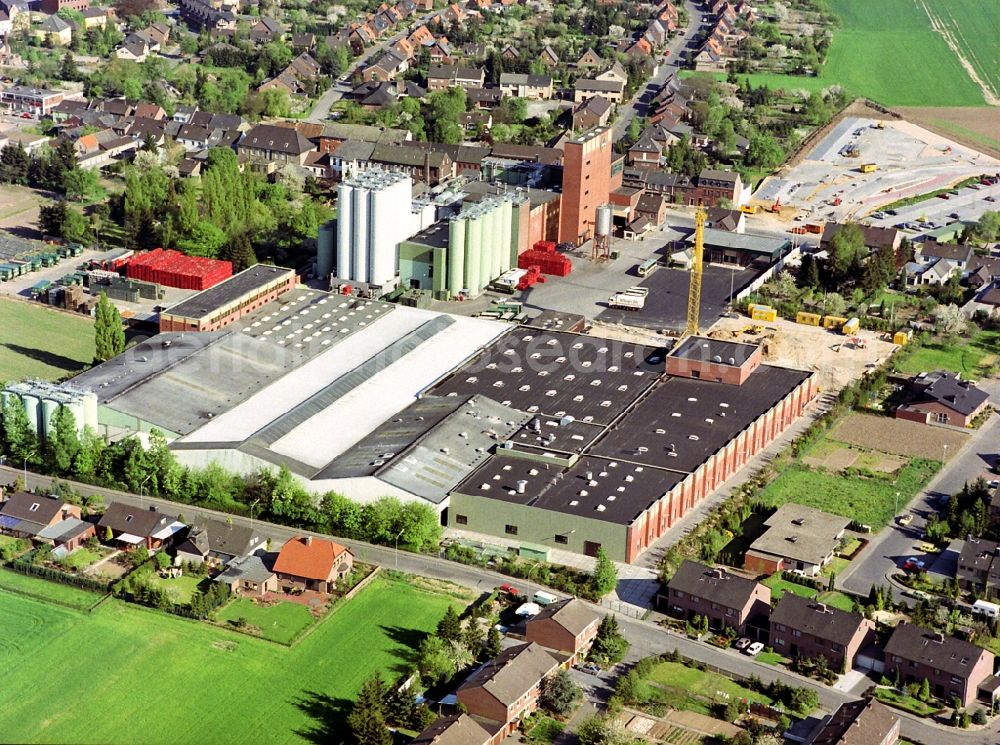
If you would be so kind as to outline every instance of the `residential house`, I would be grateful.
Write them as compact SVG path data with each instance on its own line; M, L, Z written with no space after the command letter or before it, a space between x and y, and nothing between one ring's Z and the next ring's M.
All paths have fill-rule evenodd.
M706 168L700 172L697 181L697 194L702 203L709 205L715 205L722 199L728 200L733 205L738 204L742 193L742 182L739 172Z
M506 729L498 722L471 716L462 714L439 717L413 740L409 745L500 745L506 738Z
M244 134L237 146L237 154L253 163L283 165L288 163L303 164L307 153L316 149L311 142L294 129L260 123Z
M389 51L379 57L371 64L362 70L362 79L367 82L372 81L390 81L408 69L407 59L401 56L394 51Z
M989 400L988 394L969 381L963 381L957 373L938 371L929 373L921 373L911 380L907 398L895 409L895 417L927 424L937 424L966 428L987 408Z
M23 538L33 538L44 530L71 518L81 519L81 511L79 506L68 503L56 497L39 495L23 492L13 492L4 502L0 503L0 533Z
M232 594L240 596L261 598L265 596L267 592L277 592L280 587L276 574L267 564L262 556L258 554L253 554L235 558L229 562L223 571L214 577L213 581L224 584L229 587Z
M603 66L604 61L592 48L588 48L576 62L576 66L580 68L594 68Z
M488 110L497 108L500 104L502 99L502 94L499 87L483 87L483 88L467 90L467 99L475 108Z
M502 96L509 97L515 97L533 100L548 100L552 98L553 92L553 81L551 76L513 73L502 73L500 77L500 87Z
M110 7L98 7L89 7L81 12L85 29L100 28L106 26L109 22L114 26L116 22L116 14L114 8Z
M34 29L33 36L43 43L50 43L54 46L66 46L70 44L72 40L72 27L68 22L58 15L50 15L38 26Z
M839 546L850 520L846 518L794 503L786 503L765 521L766 531L752 543L745 556L744 567L750 571L769 574L780 571L793 571L815 577L832 559Z
M449 65L453 63L455 58L455 54L451 45L445 37L440 37L424 43L421 49L426 49L432 65Z
M542 50L539 56L539 60L547 67L551 69L557 66L560 62L559 57L550 45L546 45Z
M662 150L652 139L649 135L643 134L630 147L627 154L627 161L628 165L643 166L655 166L659 165L662 155Z
M466 132L474 133L480 131L480 128L485 131L489 131L492 127L493 123L492 114L488 111L480 110L460 114L459 119L459 123Z
M994 489L991 497L989 517L990 524L994 526L1000 524L1000 485Z
M82 11L89 7L89 0L40 0L34 7L30 6L33 10L37 10L47 14L56 14L61 10L66 9L76 11Z
M446 152L434 151L425 151L418 148L387 144L376 144L370 157L370 162L386 166L390 169L407 173L416 181L424 183L431 187L455 177L455 167L453 161Z
M607 125L608 121L613 110L613 106L607 99L600 95L596 95L586 99L583 103L576 105L573 114L573 130L586 130L594 127Z
M898 255L903 236L901 232L894 228L886 228L864 225L858 225L862 232L864 246L872 253L883 248L888 248ZM835 235L844 227L845 223L829 222L825 223L820 246L822 250L828 250L830 242Z
M624 94L624 84L617 80L601 80L582 78L576 81L574 91L574 103L579 104L591 97L599 95L603 97L613 104L621 104Z
M68 517L41 530L34 538L36 542L52 546L52 557L59 558L69 554L78 549L91 538L96 536L96 530L94 524L76 517Z
M382 129L378 127L367 125L339 123L325 123L318 139L320 152L333 152L346 142L351 141L370 143L386 143L399 144L413 138L409 130L399 129Z
M172 542L185 527L175 516L162 513L154 506L144 509L120 502L112 502L97 523L98 537L103 540L109 530L112 540L129 548L141 545L150 550L159 549Z
M992 676L994 668L994 654L972 643L900 621L885 647L885 675L891 679L898 677L903 684L920 683L926 679L929 683L932 695L947 702L956 697L964 708L976 702L980 685Z
M456 693L458 703L464 706L468 714L501 723L503 732L506 736L516 731L521 721L537 709L542 681L560 668L560 660L540 645L533 643L510 646L494 659L484 664L461 684Z
M295 536L283 545L274 564L273 568L279 583L284 589L297 588L325 593L333 592L337 581L349 575L353 567L353 553L348 549L332 541L308 536Z
M569 598L544 607L541 612L527 620L525 624L525 640L570 655L569 664L574 664L586 657L596 636L601 616L579 599Z
M140 63L145 62L151 51L147 42L133 34L133 35L124 41L115 51L115 56L119 59Z
M291 37L291 45L294 52L302 53L303 52L312 52L316 45L316 36L312 33L293 33Z
M906 282L911 285L923 285L944 284L954 276L962 277L969 268L975 256L972 246L925 241L917 246L914 252L913 261L906 266Z
M193 27L200 29L206 29L212 32L235 31L237 18L235 11L225 7L217 8L204 0L178 0L182 18Z
M635 58L643 58L652 56L654 52L653 44L644 37L640 37L625 48L624 52L627 56Z
M237 558L261 552L266 549L267 540L259 533L249 527L226 521L207 519L190 527L185 538L177 543L175 553L177 563L188 562L199 564L207 562L225 565Z
M706 227L710 227L718 230L723 230L739 234L745 233L746 215L742 211L717 207L712 207L707 212L707 216Z
M250 37L253 42L260 43L268 43L282 37L284 33L284 27L276 20L269 17L262 17L250 28Z
M626 70L619 61L615 61L615 63L607 70L596 76L595 80L610 81L619 81L623 86L628 84L628 75Z
M852 669L859 651L875 640L875 623L858 614L841 610L817 601L808 599L786 591L770 614L770 645L780 654L793 658L804 658L815 659L821 656L827 660L831 669L842 673Z
M516 61L520 60L520 53L517 48L510 44L505 45L500 54L501 58L507 61Z
M822 726L804 745L897 745L900 739L900 719L893 709L881 703L871 695L866 695L864 698L843 703L830 715L824 719Z
M651 225L657 227L662 226L666 219L667 208L668 204L666 199L663 195L645 192L639 196L634 215L638 218L644 218L648 219Z
M668 612L685 620L689 620L698 615L708 618L710 629L721 630L729 626L740 634L746 633L747 623L756 619L760 621L766 618L770 607L771 593L769 588L757 581L740 576L721 568L715 568L685 559L667 584Z
M984 538L974 538L970 536L964 541L956 572L956 579L961 589L988 600L993 600L1000 597L1000 544Z
M455 87L460 87L466 90L482 89L485 81L485 74L483 68L455 66L448 65L429 68L427 90L430 92Z
M135 35L146 40L147 42L154 51L158 51L169 42L170 30L169 26L162 23L155 23L135 33Z

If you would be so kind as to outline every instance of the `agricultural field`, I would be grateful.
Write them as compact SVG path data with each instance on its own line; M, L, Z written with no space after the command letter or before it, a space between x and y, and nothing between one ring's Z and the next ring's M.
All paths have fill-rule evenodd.
M0 384L29 377L50 380L60 379L83 369L92 362L95 354L94 325L92 319L76 314L64 313L38 304L0 297Z
M873 12L871 0L832 0L831 7L841 20L841 26L835 30L826 62L819 76L810 77L774 74L750 74L752 84L792 90L817 91L837 84L854 95L868 97L888 106L983 107L987 102L982 89L971 77L942 35L932 28L927 14L921 6L922 1L951 31L964 55L978 71L980 65L972 59L984 61L984 67L996 58L996 35L1000 17L1000 3L980 3L976 0L957 0L961 6L969 5L969 10L953 10L956 0L880 0L877 12ZM1000 70L994 60L990 80L1000 75Z
M918 373L924 371L947 370L960 373L966 378L975 378L985 373L988 368L996 364L1000 355L1000 331L979 331L973 334L971 341L957 337L950 340L939 339L924 343L910 354L904 356L898 366L899 372L910 373Z
M0 642L0 667L5 670L5 684L0 690L0 729L6 741L28 743L81 743L142 742L153 745L329 742L342 732L344 718L363 680L376 670L393 679L411 667L412 649L436 624L454 598L424 590L406 581L380 577L320 624L312 634L290 649L222 629L111 600L86 615L10 593L0 591L0 618L4 618L4 634ZM155 690L139 708L134 705L137 692L152 685ZM58 680L51 678L52 669L60 669Z

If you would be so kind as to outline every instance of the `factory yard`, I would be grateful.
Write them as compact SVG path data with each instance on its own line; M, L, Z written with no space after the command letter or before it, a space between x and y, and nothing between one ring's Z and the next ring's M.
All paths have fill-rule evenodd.
M1000 170L1000 161L949 140L906 121L884 120L884 129L876 127L880 120L852 116L842 120L818 142L801 162L763 181L752 197L751 204L767 206L779 199L784 209L781 216L783 222L799 214L807 221L862 219L881 208L903 199L950 187L967 178ZM879 225L889 225L923 218L939 226L953 220L947 216L956 212L961 220L975 220L992 206L986 196L1000 197L1000 185L979 189L963 189L959 195L948 199L934 199L899 209L898 214L871 221ZM865 174L860 172L861 164L875 164L876 171ZM859 155L851 157L841 155L851 146L858 146ZM833 204L836 199L842 200L838 206Z
M83 369L93 361L95 350L93 322L89 317L53 309L40 304L0 297L0 383L28 378L58 380Z
M889 341L885 341L881 333L861 329L855 336L865 340L866 348L857 348L843 335L823 328L804 325L781 319L771 322L752 321L744 315L737 319L721 318L711 329L708 336L716 338L762 344L765 362L780 366L813 371L817 374L820 388L838 390L887 358L896 347ZM740 332L751 325L764 327L762 334L749 334Z

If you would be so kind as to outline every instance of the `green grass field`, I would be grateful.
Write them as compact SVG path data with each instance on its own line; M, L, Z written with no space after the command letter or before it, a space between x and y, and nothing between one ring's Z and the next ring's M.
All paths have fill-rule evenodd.
M868 97L888 106L926 106L949 107L987 105L981 89L975 84L940 34L932 29L927 15L915 0L879 0L877 7L869 0L832 0L831 7L841 20L841 27L835 30L826 62L819 77L809 77L764 73L747 75L754 86L766 85L774 89L817 91L838 84L853 95ZM997 85L1000 72L996 40L1000 21L1000 4L970 0L925 0L929 6L953 31L964 53L982 77Z
M204 577L185 575L175 578L163 578L152 572L148 578L151 584L164 588L171 600L176 604L189 604L192 596L202 583L206 581Z
M771 589L772 602L776 602L782 598L784 594L789 592L807 599L812 599L817 596L817 591L809 587L783 579L780 573L776 573L764 579L762 583Z
M408 583L381 578L369 585L293 649L111 600L88 616L7 593L0 593L0 614L5 628L0 640L0 668L5 671L0 697L0 729L4 741L30 743L111 743L139 742L150 745L335 742L343 732L343 718L363 680L377 669L393 679L410 667L413 646L435 625L453 599L424 591Z
M257 605L247 598L238 598L225 607L217 616L219 621L228 623L242 617L250 624L258 627L263 637L288 645L306 628L317 621L305 606L289 602L284 602L265 607Z
M656 665L648 677L644 681L662 688L668 695L667 703L674 708L706 714L710 713L709 703L720 701L719 692L724 692L729 695L729 700L745 700L767 704L774 702L764 694L750 690L722 675L688 667L680 663L663 662Z
M84 547L82 547L72 553L62 558L59 562L60 566L66 569L76 571L80 571L102 559L102 554L97 551L93 551Z
M64 377L69 373L78 372L93 361L95 350L93 320L81 315L60 312L40 305L0 297L0 384L29 377L52 380Z
M11 592L43 599L50 599L57 603L81 610L85 610L95 605L102 598L99 594L73 586L57 583L5 569L0 569L0 590L7 589ZM0 597L13 598L10 594L0 593ZM4 603L0 601L0 609Z
M942 369L962 373L964 377L978 377L982 365L991 364L1000 354L1000 331L980 331L975 333L970 341L958 337L952 342L941 341L923 344L911 354L901 361L898 367L901 372L912 373Z
M899 492L899 504L906 504L927 482L940 465L936 462L913 460L901 469L895 479L876 477L846 476L812 469L800 464L790 466L765 488L760 497L765 504L776 506L793 502L843 516L877 529L887 524L894 516L896 493Z

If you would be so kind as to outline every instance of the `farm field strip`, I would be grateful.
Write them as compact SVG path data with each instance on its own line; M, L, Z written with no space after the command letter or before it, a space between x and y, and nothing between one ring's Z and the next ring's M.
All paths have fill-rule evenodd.
M65 377L69 373L78 372L93 361L95 350L93 320L84 316L60 312L40 304L0 297L0 383L31 377L53 380Z

